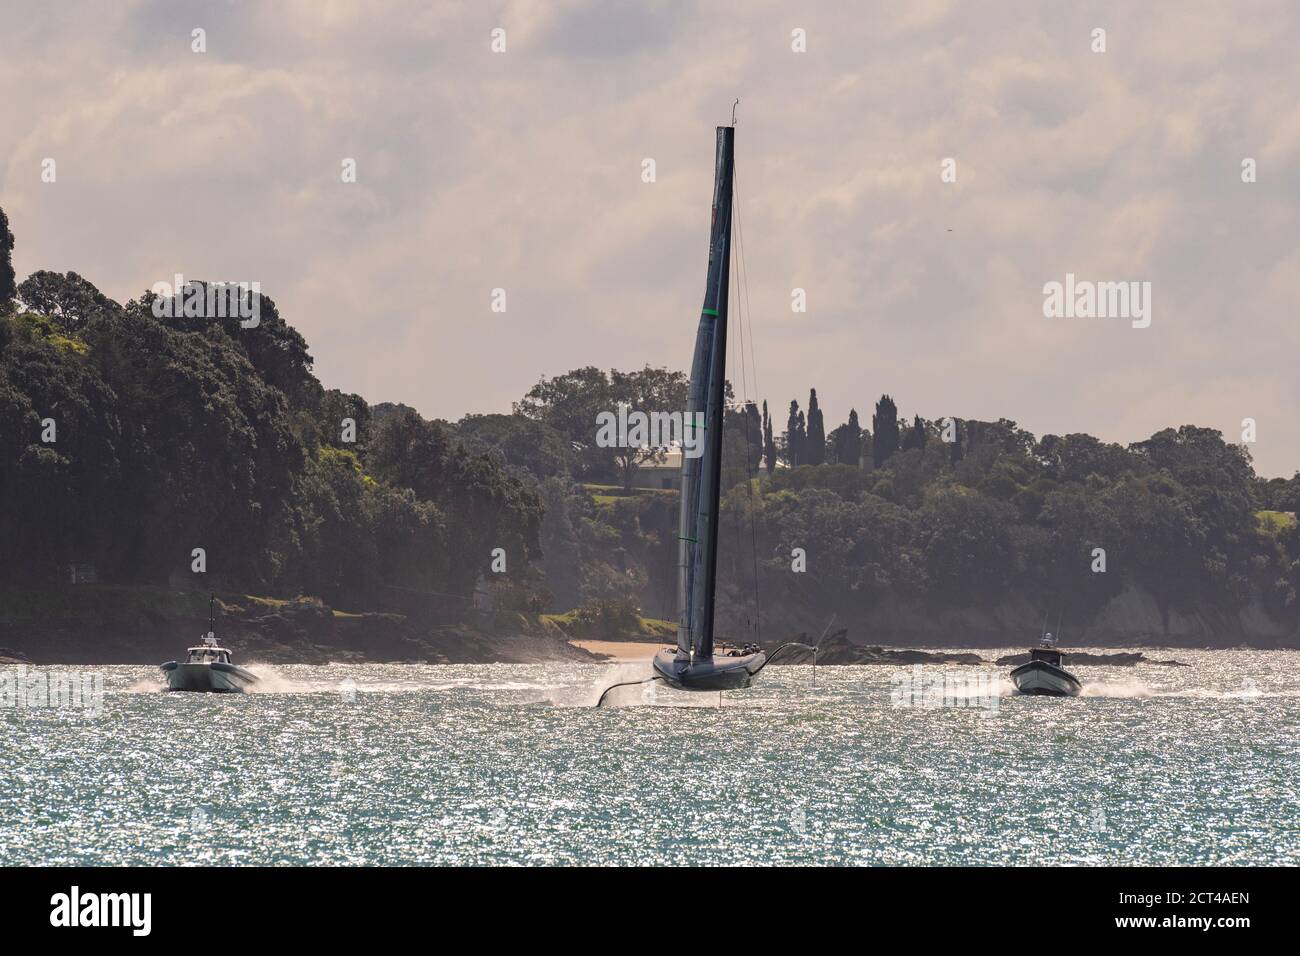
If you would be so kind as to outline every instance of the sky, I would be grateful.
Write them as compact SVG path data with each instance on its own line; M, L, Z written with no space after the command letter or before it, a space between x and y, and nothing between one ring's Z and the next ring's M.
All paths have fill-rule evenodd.
M769 401L780 432L789 402L816 387L828 432L856 407L865 427L882 392L908 416L1013 419L1036 434L1086 432L1125 444L1181 423L1211 426L1239 442L1245 418L1256 422L1250 450L1260 474L1289 476L1300 468L1300 7L1288 2L1205 3L945 2L868 3L506 2L360 4L330 0L242 3L141 0L116 4L3 0L0 18L0 197L17 240L13 262L20 278L37 269L76 271L122 302L173 276L257 283L308 341L322 383L454 420L467 412L507 411L540 378L583 366L687 368L705 283L715 126L728 123L737 97L736 165L754 367L741 393ZM1150 282L1150 325L1141 329L1126 317L1045 317L1045 283ZM806 312L792 311L793 289L805 290ZM505 289L505 312L493 311L493 289ZM355 160L356 182L342 181L346 159Z

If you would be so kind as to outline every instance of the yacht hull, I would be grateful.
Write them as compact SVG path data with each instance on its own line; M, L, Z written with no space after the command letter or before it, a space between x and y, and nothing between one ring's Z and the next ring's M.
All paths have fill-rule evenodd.
M654 674L674 688L686 690L717 691L748 688L766 662L766 655L762 652L741 656L715 656L708 660L690 661L678 661L674 650L666 650L657 654L653 661Z
M1081 690L1081 684L1071 673L1040 660L1032 660L1011 671L1010 676L1020 694L1071 697L1078 696Z
M169 662L161 666L167 680L169 690L176 691L223 693L237 693L245 691L259 679L250 672L233 664L221 663L185 663Z

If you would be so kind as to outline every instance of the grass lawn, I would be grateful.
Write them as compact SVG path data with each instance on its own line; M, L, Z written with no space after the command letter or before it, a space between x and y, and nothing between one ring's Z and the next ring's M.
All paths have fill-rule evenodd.
M1256 516L1260 523L1261 530L1269 534L1276 534L1284 530L1294 527L1297 523L1297 517L1288 513L1279 511L1264 510L1256 512Z

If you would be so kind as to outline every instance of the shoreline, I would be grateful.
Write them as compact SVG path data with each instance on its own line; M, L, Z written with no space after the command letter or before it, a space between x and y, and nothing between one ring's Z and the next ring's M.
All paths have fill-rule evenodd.
M240 661L254 659L272 664L377 663L467 664L471 663L610 662L649 660L661 648L672 646L673 638L643 619L641 633L581 633L561 615L477 610L460 621L438 621L385 611L345 611L311 598L284 600L218 592L216 634ZM162 587L101 585L54 589L14 589L0 595L0 665L157 665L180 657L207 629L207 592ZM915 635L856 627L840 628L820 639L819 665L925 664L1007 666L1015 655L1027 653L1034 640L981 640L988 635L965 633L961 645L914 640ZM1225 642L1123 639L1117 634L1114 641L1091 639L1062 651L1078 665L1148 663L1158 664L1183 652L1201 650L1300 650L1277 642ZM811 663L811 652L795 650L782 653L776 664ZM805 632L762 643L768 654L787 639L810 641L816 636Z
M671 645L660 642L649 642L584 639L573 639L568 642L574 646L591 653L601 655L610 662L625 662L651 660L659 650Z
M330 666L340 664L458 665L471 664L510 664L527 665L545 663L621 664L648 661L667 644L616 640L576 639L540 647L532 640L505 639L499 644L477 647L475 653L429 654L422 656L395 658L384 654L330 653L328 648L317 648L322 653L309 659L266 654L247 649L236 655L239 660L274 665ZM995 649L1012 651L987 657L965 649L890 647L853 645L845 650L822 647L816 665L823 667L848 667L899 666L1009 668L1023 662L1028 653L1008 648ZM1070 667L1132 667L1191 668L1195 663L1162 656L1168 654L1234 651L1259 652L1296 651L1291 648L1179 648L1131 645L1124 648L1089 647L1063 651ZM36 659L0 645L0 668L24 667L39 668L114 666L155 667L161 662L125 657L78 659L64 655ZM777 666L811 666L811 653L786 653L773 663ZM764 648L770 653L775 645Z

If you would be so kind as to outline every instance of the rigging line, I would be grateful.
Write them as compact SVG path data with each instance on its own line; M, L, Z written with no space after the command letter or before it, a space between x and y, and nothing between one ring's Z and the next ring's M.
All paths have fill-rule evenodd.
M741 366L742 393L748 388L744 384L743 316L738 293L736 303L736 328L739 339L739 359L735 350L728 350L728 356L732 363L732 378L735 385L735 365L738 360ZM742 530L741 523L738 518L735 523L735 546L731 559L732 571L738 578L743 580L741 569L742 541ZM745 412L743 398L735 403L736 409L742 417L742 423L744 430L744 451L747 479L748 480L749 441L748 426L748 418ZM729 253L732 262L737 262L737 254L735 244L730 244ZM732 282L738 286L738 271L733 270ZM733 219L735 210L734 192L733 194ZM719 502L719 511L721 514L721 502ZM727 334L731 335L729 326Z
M740 372L741 395L736 403L736 411L741 415L744 434L744 465L747 483L751 480L749 469L750 446L749 423L745 402L748 398L748 388L744 365L744 321L743 306L739 294L739 276L740 264L738 251L733 243L731 250L731 258L736 267L733 271L732 280L736 290L736 325L738 340L738 358L733 355L733 359L739 362ZM741 567L740 560L742 553L742 523L738 518L735 525L735 535L736 545L733 567L738 573ZM734 194L734 158L733 160L733 220L736 212L736 202Z
M733 203L737 227L737 235L739 251L739 259L743 276L743 286L746 312L749 317L750 323L749 345L750 349L750 362L756 398L759 393L756 362L754 358L754 341L748 284L748 276L743 247L743 225L741 221L740 209L738 176L734 156L733 159Z
M749 421L748 408L743 408L745 427L746 480L751 536L751 566L753 586L754 622L752 630L756 641L761 641L761 607L760 584L758 572L756 528L756 506L754 488L755 475L750 463ZM742 303L740 292L747 271L742 247L737 248L737 300L738 310L744 309L750 322L750 340L752 356L752 315L747 308L748 302ZM735 193L733 182L733 207L739 231L739 200ZM744 368L744 343L741 339L741 363ZM763 434L760 425L759 444L763 447ZM737 525L738 538L740 534L740 521ZM748 380L745 386L748 399Z
M755 401L759 396L756 362L754 355L754 342L753 321L748 286L748 271L743 248L743 227L737 170L733 155L733 209L736 222L738 268L737 273L737 303L739 308L741 297L740 292L743 285L744 312L749 322L749 355ZM751 557L754 588L755 622L755 637L761 640L761 604L757 546L756 514L757 506L754 490L754 476L747 468L751 539ZM765 456L767 452L765 434L760 423L759 442ZM748 431L746 437L746 464L748 467ZM742 351L741 360L743 369L744 359L744 344L742 338L741 347Z
M741 278L745 269L743 255L739 247L733 247L733 258L736 264L735 279L737 324L741 388L742 396L737 409L743 417L745 444L744 452L747 487L752 511L754 467L751 463L751 445L749 407L755 400L749 389L749 375L746 368L745 343L745 325L750 324L750 338L752 351L752 316L741 296ZM739 200L735 193L734 158L733 159L733 217L739 221ZM741 523L737 520L737 554L740 555ZM757 616L757 603L758 580L754 575L755 611ZM761 428L757 443L762 447Z
M755 480L754 468L750 465L749 408L742 408L745 425L745 451L746 479L751 530L751 554L755 616L753 630L756 641L761 640L761 602L757 555ZM738 243L736 252L737 264L737 308L741 311L740 287L743 275L745 291L744 312L750 323L750 353L752 366L753 346L752 313L749 308L746 264L744 260L743 243ZM733 157L733 212L737 225L738 237L740 233L740 212ZM759 444L765 454L766 450L764 433L760 422ZM744 376L744 343L743 335L740 343L741 351L742 379ZM755 393L757 393L756 367L754 370ZM738 539L741 534L739 520L737 526ZM743 320L738 324L743 328ZM757 403L752 406L757 410ZM748 393L747 381L745 387Z
M736 264L735 277L737 328L739 354L738 358L740 369L741 399L742 403L750 398L745 363L745 324L747 316L740 300L740 273L743 269L743 261L738 249L733 244L732 251L732 259ZM734 191L734 158L733 160L733 218L738 218L738 203Z
M740 287L741 272L745 267L738 247L733 242L732 249L732 260L736 262L735 275L732 280L736 287L736 329L740 368L740 397L742 403L749 400L749 378L745 370L745 303L741 302ZM740 204L736 197L736 180L735 159L732 163L732 219L740 222Z

